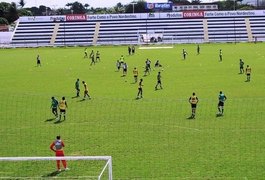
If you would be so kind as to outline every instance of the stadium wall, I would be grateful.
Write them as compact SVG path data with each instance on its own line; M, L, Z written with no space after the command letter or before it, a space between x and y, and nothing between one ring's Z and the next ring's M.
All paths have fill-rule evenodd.
M246 42L256 40L261 41L265 40L265 10L256 10L254 11L191 11L164 13L150 13L128 14L106 14L94 15L74 14L62 16L47 16L25 17L20 17L18 25L12 38L11 44L14 46L60 46L83 45L91 45L95 44L100 45L115 44L119 45L126 44L140 44L140 34L147 34L150 32L153 34L163 34L163 43L193 43L216 42ZM50 41L53 37L54 41Z

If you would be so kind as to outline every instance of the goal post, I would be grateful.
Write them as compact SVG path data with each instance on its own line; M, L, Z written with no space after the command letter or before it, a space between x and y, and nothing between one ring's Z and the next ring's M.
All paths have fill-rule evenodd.
M172 35L164 34L164 30L162 29L160 30L149 30L145 32L139 31L138 32L138 41L139 49L156 49L173 48L173 37Z
M112 180L112 157L110 156L63 156L61 157L0 157L0 162L7 162L14 161L12 162L25 161L53 161L60 160L75 161L79 160L84 161L84 160L97 161L104 161L106 162L100 173L97 177L98 180L101 180L102 176L106 169L108 169L108 180ZM1 176L0 178L1 180Z

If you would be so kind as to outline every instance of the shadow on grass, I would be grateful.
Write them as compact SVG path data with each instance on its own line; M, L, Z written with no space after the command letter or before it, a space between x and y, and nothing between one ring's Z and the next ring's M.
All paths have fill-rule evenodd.
M73 99L80 97L81 96L72 96L74 97L70 97Z
M191 116L186 118L186 119L190 120L194 120L195 118Z
M82 100L78 100L77 102L84 102L86 100L84 99L80 99Z
M56 119L57 118L49 118L51 119L46 119L45 122L50 122Z
M59 121L55 121L54 124L59 124L63 122L64 121L66 120L57 120Z
M42 176L43 177L53 177L58 175L63 171L54 171L52 172Z
M136 97L135 100L139 100L143 99L143 97Z
M223 114L216 114L217 119L219 117L223 117Z

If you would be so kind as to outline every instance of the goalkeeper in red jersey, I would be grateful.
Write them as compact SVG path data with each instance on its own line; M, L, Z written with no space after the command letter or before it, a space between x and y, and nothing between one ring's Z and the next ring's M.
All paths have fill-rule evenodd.
M57 135L56 140L54 140L50 146L50 149L55 152L56 157L60 157L64 156L64 154L63 147L65 146L63 141L61 139L59 135L58 137ZM62 161L63 167L64 165L65 170L69 170L69 168L67 166L66 160L60 160L56 160L57 166L57 170L60 171L61 171L60 166L60 161Z

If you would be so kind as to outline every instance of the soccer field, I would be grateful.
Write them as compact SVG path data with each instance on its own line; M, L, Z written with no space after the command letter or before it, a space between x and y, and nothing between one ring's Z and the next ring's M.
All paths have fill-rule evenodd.
M48 145L60 134L66 145L64 149L67 156L113 156L113 179L261 179L265 176L264 168L265 160L264 152L265 144L264 102L265 78L265 43L254 44L246 43L231 44L204 44L200 45L201 53L197 55L196 44L184 44L176 45L170 49L140 49L136 46L136 54L128 56L127 46L108 46L88 47L88 54L92 50L100 52L101 61L90 67L90 58L83 59L85 47L7 49L0 49L1 56L0 61L1 66L0 111L0 156L54 156ZM19 163L5 162L0 162L0 177L50 177L56 168L55 162L23 162ZM93 176L101 170L103 165L98 163L68 161L70 171L54 175L63 178L70 177ZM68 105L66 120L57 124L50 108L52 95L59 100L65 95ZM86 81L92 99L83 101L81 97L75 98L75 82L77 78ZM133 71L134 66L138 68L140 78L143 78L143 99L137 99L138 83L134 84ZM224 116L216 118L219 91L223 91L227 97L225 104ZM188 100L194 91L199 99L196 112L196 120L187 119L191 114L191 109ZM239 74L239 58L252 68L251 81L246 83L246 74ZM122 71L116 71L116 62L122 54L128 66L128 74L122 77ZM155 90L157 74L160 70L162 76L163 90ZM144 76L144 67L147 57L152 61L150 75ZM42 65L36 68L36 58L39 53ZM162 67L154 68L155 60L160 60ZM223 62L219 61L219 49L223 50ZM187 58L183 61L182 52L184 48L187 52ZM83 86L80 82L81 96L83 95Z

